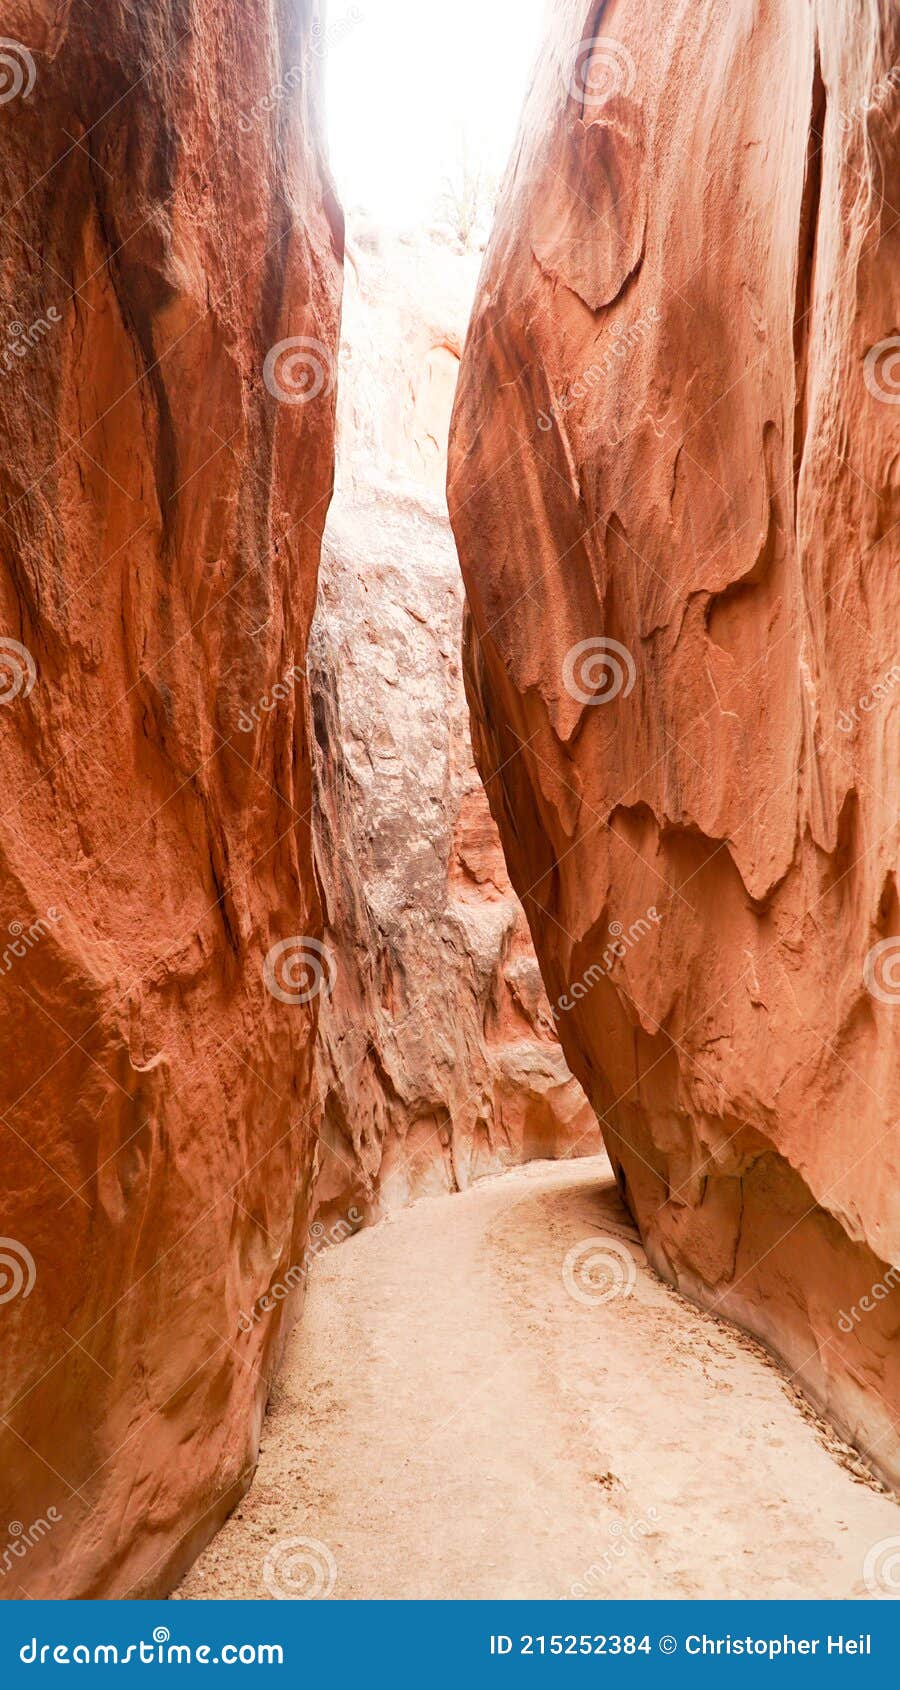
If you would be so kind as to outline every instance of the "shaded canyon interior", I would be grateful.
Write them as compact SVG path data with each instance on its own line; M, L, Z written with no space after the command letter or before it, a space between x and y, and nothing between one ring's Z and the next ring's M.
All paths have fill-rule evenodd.
M699 0L664 17L646 0L554 0L465 336L476 265L425 240L402 248L344 222L327 164L316 0L186 0L98 10L9 0L0 50L0 296L0 758L3 770L0 1120L6 1153L0 1248L0 1456L8 1521L55 1523L0 1585L0 1596L134 1597L170 1591L252 1480L268 1398L314 1242L530 1158L596 1152L599 1128L652 1265L671 1285L756 1334L887 1480L899 1482L896 1126L900 927L897 869L896 525L900 516L900 19L889 1ZM458 562L441 493L453 388L449 498Z

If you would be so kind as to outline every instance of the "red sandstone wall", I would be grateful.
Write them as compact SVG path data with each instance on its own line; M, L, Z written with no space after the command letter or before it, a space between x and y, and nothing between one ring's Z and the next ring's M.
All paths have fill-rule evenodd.
M900 17L889 1L706 0L662 10L653 0L558 0L486 263L464 360L451 451L450 503L474 624L467 661L476 748L517 890L523 897L568 1059L594 1102L625 1193L658 1270L688 1293L760 1333L814 1396L896 1482L900 1475L899 1293L884 1273L900 1256L897 1034L900 1029L900 907L897 868L900 419Z
M235 723L305 651L331 477L341 226L322 161L316 7L307 0L187 0L180 6L12 2L1 26L21 47L0 52L0 926L0 1130L3 1146L0 1386L3 1531L27 1545L0 1577L0 1596L133 1596L167 1587L248 1479L282 1328L279 1316L245 1334L238 1319L295 1255L305 1225L315 1001L296 1007L267 990L263 964L274 942L319 928L310 852L310 765L301 684L291 705L242 734ZM273 345L299 335L303 366L266 358Z

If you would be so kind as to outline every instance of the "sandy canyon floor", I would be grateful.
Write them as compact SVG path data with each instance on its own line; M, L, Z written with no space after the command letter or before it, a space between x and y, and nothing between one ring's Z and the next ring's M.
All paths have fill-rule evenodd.
M482 1183L461 1195L426 1199L319 1258L270 1409L255 1485L176 1593L181 1598L257 1598L306 1589L340 1598L745 1598L866 1597L864 1565L879 1544L900 1532L900 1509L800 1403L780 1371L743 1335L690 1307L652 1275L604 1158L539 1164Z

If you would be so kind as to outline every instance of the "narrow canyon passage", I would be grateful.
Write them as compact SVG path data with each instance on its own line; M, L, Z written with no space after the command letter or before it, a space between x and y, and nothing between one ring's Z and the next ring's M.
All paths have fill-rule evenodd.
M170 7L12 1L0 51L0 1109L5 1160L0 1240L0 1599L900 1596L900 661L900 10L888 0L653 5L650 0L458 0L452 20L414 0L182 0Z
M864 1565L873 1545L898 1531L898 1505L851 1470L853 1458L802 1409L777 1369L740 1333L697 1311L655 1279L621 1204L604 1157L565 1164L535 1163L452 1196L428 1198L317 1258L303 1318L293 1334L269 1412L256 1483L176 1593L181 1597L488 1598L865 1597Z

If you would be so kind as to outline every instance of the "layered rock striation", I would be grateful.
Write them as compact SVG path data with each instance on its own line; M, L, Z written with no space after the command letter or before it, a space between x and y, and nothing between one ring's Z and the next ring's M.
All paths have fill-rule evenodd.
M281 990L275 946L320 931L310 840L311 767L302 673L331 477L342 227L321 152L317 7L308 0L186 0L180 7L54 6L42 0L10 0L0 51L0 885L0 1127L4 1159L0 1260L1 1596L136 1596L167 1589L249 1479L288 1304L249 1326L243 1314L295 1258L305 1228L313 1150L312 1052L317 1000ZM289 703L275 716L256 708L287 668L300 672Z
M887 0L865 7L712 1L664 16L647 0L558 0L500 206L463 360L451 448L450 505L472 616L466 663L475 748L516 889L523 899L567 1058L593 1101L625 1196L659 1272L691 1296L760 1334L815 1399L896 1483L900 1476L898 1092L900 941L897 840L900 451L900 18Z
M309 654L316 744L315 846L325 914L325 940L334 965L320 1013L319 1068L323 1111L317 1192L320 1240L428 1193L466 1188L474 1178L535 1156L552 1157L597 1149L597 1123L560 1050L521 907L510 886L495 826L472 758L461 666L462 585L442 493L451 405L477 260L436 239L382 237L351 218L339 405L339 482L324 543L319 600Z

